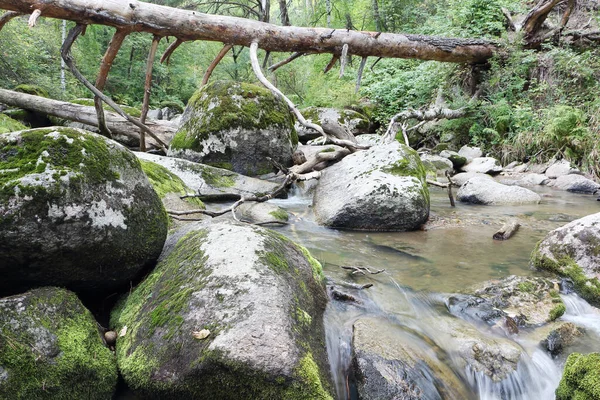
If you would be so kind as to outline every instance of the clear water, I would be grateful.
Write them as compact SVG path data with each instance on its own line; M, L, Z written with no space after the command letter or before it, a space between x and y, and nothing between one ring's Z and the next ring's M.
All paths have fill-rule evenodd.
M281 229L282 233L307 247L322 263L330 283L351 282L360 284L373 283L373 288L361 291L347 290L362 300L359 307L331 301L325 315L328 351L338 399L356 398L348 376L351 354L352 324L358 317L378 315L424 337L423 346L434 344L443 352L452 353L453 341L446 341L431 321L438 317L449 317L440 293L458 292L487 280L500 279L510 275L537 275L529 266L530 254L536 243L550 231L571 221L600 211L600 204L594 196L579 195L542 187L536 189L543 197L542 204L517 206L477 206L458 203L455 208L450 207L446 192L431 188L432 229L405 233L387 233L342 231L320 227L315 221L311 206L311 196L297 190L289 199L272 201L293 213L294 217L289 225ZM564 358L553 360L536 345L540 342L522 335L517 344L523 348L523 356L518 369L502 382L496 383L484 375L473 371L455 371L472 390L473 398L485 400L525 400L552 399L559 381ZM600 324L597 310L588 305L581 312L582 300L575 295L564 295L568 310L563 319L586 327L593 332L577 351L599 348ZM522 226L514 238L501 242L492 240L492 236L508 219L517 218ZM374 270L385 269L383 274L365 276L351 275L339 266L364 266ZM495 335L485 327L475 327L487 335ZM450 358L447 363L456 370L456 365Z

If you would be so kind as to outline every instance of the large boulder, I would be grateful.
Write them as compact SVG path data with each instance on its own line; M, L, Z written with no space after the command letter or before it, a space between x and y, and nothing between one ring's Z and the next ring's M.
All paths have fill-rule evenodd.
M447 158L440 156L428 154L421 154L420 157L423 164L426 170L432 172L434 176L437 175L444 175L446 171L453 171L453 163Z
M20 122L11 118L4 114L0 114L0 134L18 131L27 129L27 127Z
M578 353L573 353L569 355L564 368L563 376L556 391L556 400L600 400L600 353L593 353L585 355Z
M396 399L416 400L423 399L469 399L468 391L461 381L455 374L422 339L403 330L399 327L381 319L361 318L353 324L352 367L356 379L359 398L363 400Z
M259 175L271 172L273 167L267 156L285 166L292 165L292 153L298 142L298 138L293 126L294 119L286 103L264 88L252 84L220 81L216 81L200 89L190 100L181 120L181 125L170 144L168 155L227 169L246 175Z
M458 191L457 196L459 201L467 203L489 205L514 204L537 204L541 201L541 197L534 192L528 189L516 186L509 186L498 183L492 179L475 176L464 183Z
M117 368L115 356L103 343L97 324L90 312L84 307L75 294L64 289L48 287L29 291L22 294L0 299L0 394L1 399L89 399L110 400L117 384Z
M486 174L496 174L502 171L503 169L498 160L491 157L478 157L480 158L475 158L460 169L465 172L474 172Z
M467 163L471 162L473 159L482 157L484 155L483 154L482 150L478 147L472 147L464 145L458 152L459 155L466 158L467 159Z
M597 183L583 176L579 175L571 174L559 176L554 183L553 187L571 192L578 193L589 194L593 194L600 190L600 184Z
M147 153L137 152L134 154L141 160L149 161L163 167L182 181L186 188L195 193L201 193L205 195L229 193L244 195L251 195L271 193L279 187L279 184L242 175L232 171L201 164L182 159L162 156Z
M570 161L564 160L559 160L550 165L545 172L545 174L548 178L552 178L554 179L563 176L571 174L581 174L580 170L576 167L571 165Z
M324 340L323 315L326 299L321 266L307 251L275 232L249 225L224 222L209 225L189 224L168 239L157 268L118 305L111 315L111 326L123 335L118 338L116 347L119 369L128 386L145 398L268 399L331 399Z
M428 220L430 203L424 168L417 153L405 145L395 142L389 145L375 146L365 151L357 152L346 157L338 163L326 169L320 179L314 198L314 210L318 221L325 226L348 229L388 231L407 231L417 229Z
M447 158L453 164L453 168L457 170L459 169L467 163L467 158L454 151L446 150L442 150L439 155L442 157Z
M455 185L460 186L464 185L468 180L474 177L479 177L492 180L494 178L489 175L481 173L473 172L462 172L452 176L452 180Z
M139 161L131 152L115 142L98 135L74 129L54 127L30 130L0 135L0 247L0 293L15 293L36 286L54 285L67 287L79 292L113 291L138 276L146 266L157 260L166 237L168 220L163 205L143 172Z
M303 116L309 121L320 125L328 132L341 139L350 140L354 140L354 136L362 134L370 133L371 124L368 118L364 115L354 110L344 109L340 110L331 108L309 107L301 111ZM295 128L302 143L322 136L313 129L307 128L296 121Z
M538 245L532 255L532 263L535 268L559 274L572 280L578 293L589 302L600 306L600 246L600 213L596 213L574 221L549 233Z

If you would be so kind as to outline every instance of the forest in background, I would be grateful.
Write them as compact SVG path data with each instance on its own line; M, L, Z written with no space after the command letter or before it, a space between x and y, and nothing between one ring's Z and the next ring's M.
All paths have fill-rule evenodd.
M432 147L441 142L478 145L504 162L529 159L544 161L553 157L571 159L596 176L600 175L600 54L595 40L580 46L548 42L539 50L524 49L517 34L508 32L502 7L514 15L523 15L536 3L516 0L446 0L438 1L346 0L270 2L266 0L214 1L165 0L153 2L158 4L262 20L277 24L288 23L297 26L329 26L333 28L410 33L471 38L486 38L496 42L504 49L486 67L476 67L431 61L383 59L372 68L376 59L369 59L359 92L355 94L355 80L360 59L354 58L341 79L335 69L325 75L323 70L331 58L326 55L309 55L281 68L268 78L300 106L347 107L362 103L372 104L372 117L385 125L393 115L408 108L427 108L439 98L451 109L468 108L466 117L429 123L411 133L410 140L413 147ZM45 89L50 97L65 100L92 96L66 71L66 87L61 86L60 48L63 29L62 21L42 18L35 29L29 29L25 16L8 23L0 33L0 64L5 72L0 77L0 87L11 89L22 84L36 85ZM151 106L157 107L175 103L183 106L199 86L205 70L221 48L220 43L186 42L174 53L169 65L155 64ZM146 34L132 34L127 37L111 70L105 91L119 103L139 107L143 98L146 60L152 37ZM115 30L104 26L90 26L74 47L73 52L82 73L93 80L97 74L100 60ZM252 82L256 80L250 66L248 49L236 46L217 67L212 78ZM574 22L598 27L600 20L597 1L579 1L578 6L589 19ZM480 96L472 102L474 77L480 82ZM286 58L288 54L271 54L270 64ZM169 43L163 39L160 44L158 54L163 53Z

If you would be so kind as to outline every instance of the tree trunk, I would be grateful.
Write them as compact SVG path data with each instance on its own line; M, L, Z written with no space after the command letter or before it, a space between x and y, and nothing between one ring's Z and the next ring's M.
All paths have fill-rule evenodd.
M93 126L98 126L98 121L95 108L90 106L84 106L75 104L12 91L3 89L0 89L0 102L11 106L33 111ZM114 135L119 135L126 136L133 139L139 141L139 128L134 125L115 113L109 112L105 112L106 124ZM176 126L168 121L147 121L146 124L158 137L166 143L169 143L176 131ZM148 144L158 147L152 138L147 138Z
M279 0L280 17L281 25L285 26L289 26L291 25L288 12L287 5L287 0Z
M483 62L490 58L497 49L496 45L485 40L475 39L459 39L412 35L336 30L324 28L282 27L262 22L239 18L206 14L136 1L105 0L101 2L89 0L0 0L0 9L29 13L37 9L42 10L42 16L69 20L84 24L100 24L130 30L150 33L160 36L173 36L183 40L205 40L249 47L254 42L258 42L261 49L273 52L292 52L340 54L345 43L349 45L349 54L366 57L406 58L464 63L474 63Z

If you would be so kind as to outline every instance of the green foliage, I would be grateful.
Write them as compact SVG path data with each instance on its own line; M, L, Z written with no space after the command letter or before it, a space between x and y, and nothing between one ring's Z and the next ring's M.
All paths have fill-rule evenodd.
M27 127L21 123L3 114L0 114L0 134L6 133L23 130L27 129Z

